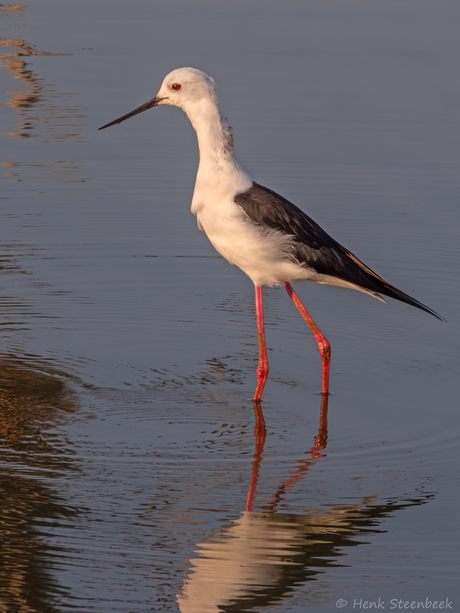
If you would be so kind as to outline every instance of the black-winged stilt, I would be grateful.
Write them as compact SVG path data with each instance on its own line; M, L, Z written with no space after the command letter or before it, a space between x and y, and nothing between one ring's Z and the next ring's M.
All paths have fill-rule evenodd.
M278 194L254 182L242 169L234 156L231 130L219 108L213 79L195 68L180 68L169 73L165 78L157 95L151 100L127 114L101 127L103 129L123 121L155 106L168 105L181 107L189 118L197 134L200 158L191 210L197 217L199 227L204 230L216 250L232 264L237 265L254 282L259 346L259 360L254 401L260 401L268 373L268 364L263 321L262 286L283 285L316 338L322 361L322 394L329 394L330 345L310 316L289 283L304 280L351 288L368 294L385 302L379 294L396 299L416 307L441 319L434 311L382 279L355 256L337 242L301 210Z

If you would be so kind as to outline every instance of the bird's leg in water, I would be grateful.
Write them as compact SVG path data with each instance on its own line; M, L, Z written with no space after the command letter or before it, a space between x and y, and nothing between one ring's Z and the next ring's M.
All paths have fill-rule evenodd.
M283 282L284 287L309 327L318 343L318 347L322 360L322 394L329 394L329 376L331 351L330 344L321 332L301 302L289 283Z
M254 402L260 401L261 397L267 378L269 369L265 341L262 296L262 285L255 285L255 291L257 324L259 351L259 362L257 370L257 384L254 396Z

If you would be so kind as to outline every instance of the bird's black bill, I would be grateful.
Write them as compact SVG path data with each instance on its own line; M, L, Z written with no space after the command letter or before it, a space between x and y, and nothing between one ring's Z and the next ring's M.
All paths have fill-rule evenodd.
M155 106L158 105L162 98L156 97L146 103L137 108L129 113L99 128L101 130L111 126L119 123Z

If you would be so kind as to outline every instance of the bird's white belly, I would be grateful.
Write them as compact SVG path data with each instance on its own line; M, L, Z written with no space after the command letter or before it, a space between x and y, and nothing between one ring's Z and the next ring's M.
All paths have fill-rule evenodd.
M294 262L289 260L289 254L292 250L292 238L278 231L264 228L253 223L241 208L233 202L227 202L218 207L202 207L197 214L198 222L217 251L232 264L237 266L250 277L254 284L271 286L279 284L283 281L295 281L308 278L312 271Z

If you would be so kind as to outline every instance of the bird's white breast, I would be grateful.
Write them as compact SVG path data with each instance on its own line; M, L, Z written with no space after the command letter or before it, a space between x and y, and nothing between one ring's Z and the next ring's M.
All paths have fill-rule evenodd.
M293 281L308 278L308 270L290 260L289 256L292 251L292 238L281 232L257 225L250 219L241 207L234 202L233 197L227 195L207 202L203 201L196 211L199 226L204 230L210 241L218 252L232 264L236 265L247 274L256 285L263 285L272 286L287 280Z

